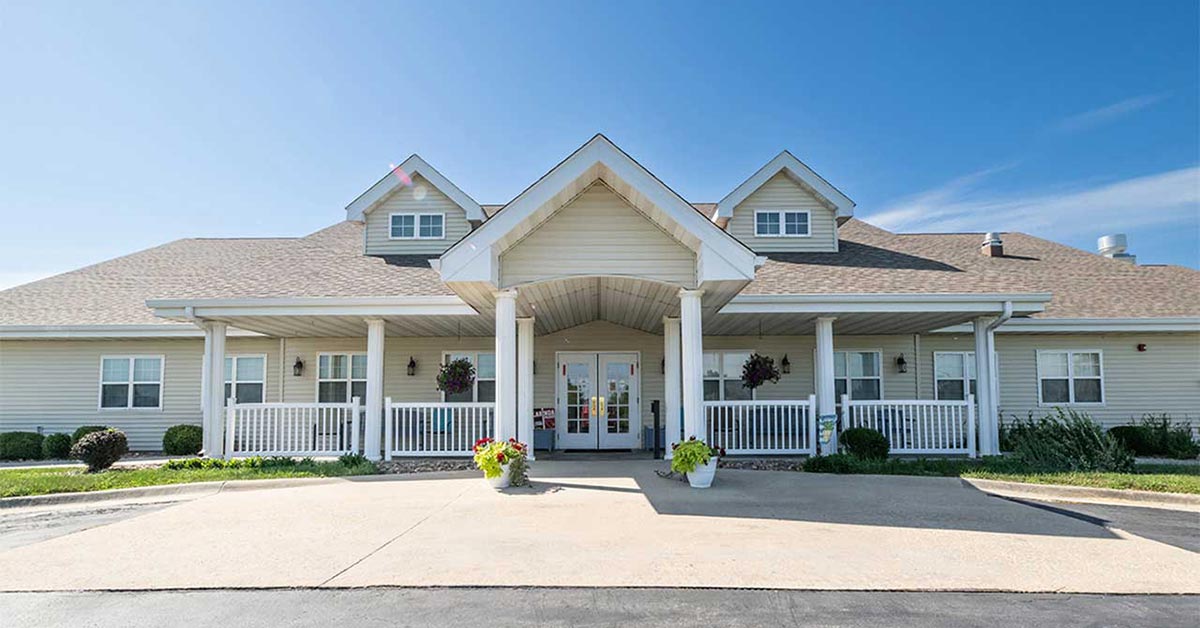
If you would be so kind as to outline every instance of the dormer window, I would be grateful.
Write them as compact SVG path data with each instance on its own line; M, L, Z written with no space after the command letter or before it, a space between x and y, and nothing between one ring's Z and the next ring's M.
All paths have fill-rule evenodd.
M755 210L755 237L810 237L810 218L808 210Z
M392 213L390 217L390 225L389 239L443 239L445 232L445 215L441 213Z

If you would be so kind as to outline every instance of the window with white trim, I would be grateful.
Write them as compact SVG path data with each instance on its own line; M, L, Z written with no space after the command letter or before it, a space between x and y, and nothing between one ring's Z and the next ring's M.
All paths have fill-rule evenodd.
M443 354L443 359L446 364L454 360L465 358L475 366L476 372L475 382L471 390L455 393L443 393L443 401L448 402L495 402L496 383L495 379L496 373L495 356L493 352L462 353L448 353Z
M1098 351L1037 351L1037 366L1039 382L1039 399L1041 404L1103 404L1102 354Z
M752 351L704 351L703 356L703 369L704 379L703 383L704 401L727 400L750 400L755 398L753 390L745 387L742 378L743 366L751 355Z
M317 399L319 403L348 403L355 397L366 400L367 354L324 354L318 354Z
M934 352L935 399L942 400L965 400L968 393L977 396L977 383L974 352Z
M755 237L805 237L810 235L810 213L806 210L755 210Z
M389 215L389 239L443 239L445 235L445 215L441 213L394 213Z
M164 360L162 356L104 356L101 360L101 387L99 404L101 409L131 408L136 409L162 409L162 384Z
M238 355L225 357L224 366L224 399L235 398L238 403L262 403L265 399L265 387L266 355Z
M835 396L837 403L841 402L842 395L849 394L852 400L882 400L881 351L834 351L834 370Z

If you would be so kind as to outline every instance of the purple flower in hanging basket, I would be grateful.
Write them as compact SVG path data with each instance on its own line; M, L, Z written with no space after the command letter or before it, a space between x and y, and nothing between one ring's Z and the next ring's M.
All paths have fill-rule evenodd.
M742 376L744 388L753 389L767 382L776 383L781 378L780 373L771 357L753 353L744 364Z
M451 394L457 394L466 392L472 389L475 379L475 367L467 358L458 358L441 366L437 378L437 386L439 390Z

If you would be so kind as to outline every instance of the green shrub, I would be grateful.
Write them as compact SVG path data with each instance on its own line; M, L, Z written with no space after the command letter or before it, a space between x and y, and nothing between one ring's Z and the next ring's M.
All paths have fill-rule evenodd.
M70 434L60 433L47 435L43 441L42 448L44 458L49 459L67 459L69 456L72 443Z
M72 444L77 443L82 438L88 434L105 430L110 428L107 426L89 425L85 425L76 429L72 435L71 440Z
M1009 433L1012 443L1013 458L1033 471L1098 471L1127 472L1132 471L1134 462L1132 453L1115 437L1105 432L1084 413L1056 408L1055 413L1037 420L1030 419L1013 425Z
M198 454L203 446L203 431L200 425L181 424L170 427L164 434L162 444L164 453L170 455L193 455Z
M15 431L0 433L0 460L34 460L41 459L43 454L42 450L43 436L35 432L21 432Z
M108 428L102 431L93 432L85 435L71 447L71 457L82 461L88 466L88 472L97 472L108 468L128 452L128 445L126 435L121 431L114 428Z
M859 472L861 459L849 454L837 453L829 455L819 455L811 457L805 461L802 468L804 472L846 474Z
M885 436L878 430L860 427L844 430L838 440L848 453L858 458L868 460L881 460L887 458L890 450L889 444Z
M1123 425L1108 429L1108 433L1134 454L1140 456L1152 455L1148 453L1148 444L1143 441L1142 435L1143 431L1141 427L1136 425Z
M1163 456L1179 459L1193 459L1200 455L1200 443L1194 438L1190 425L1183 423L1175 424L1166 413L1161 415L1146 415L1139 424L1119 426L1110 429L1109 433L1120 441L1137 456Z
M374 464L362 454L346 454L338 457L338 462L347 467L354 467L362 465Z

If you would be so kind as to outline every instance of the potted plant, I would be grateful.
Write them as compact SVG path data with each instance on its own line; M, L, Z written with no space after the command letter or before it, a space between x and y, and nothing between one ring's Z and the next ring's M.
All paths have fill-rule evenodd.
M469 391L473 388L476 373L475 368L469 359L459 358L450 361L442 365L436 378L438 390L451 394L458 394Z
M711 486L717 467L719 458L726 454L723 448L709 446L707 443L692 436L686 442L673 444L673 457L671 463L671 468L674 472L685 474L690 485L694 488L707 488Z
M746 361L743 365L742 381L744 387L752 390L767 382L776 383L781 379L780 373L774 362L773 358L754 353Z
M474 460L476 467L484 472L485 479L493 488L500 489L511 486L522 486L528 483L527 445L514 439L506 441L497 441L490 438L481 438L474 445Z

